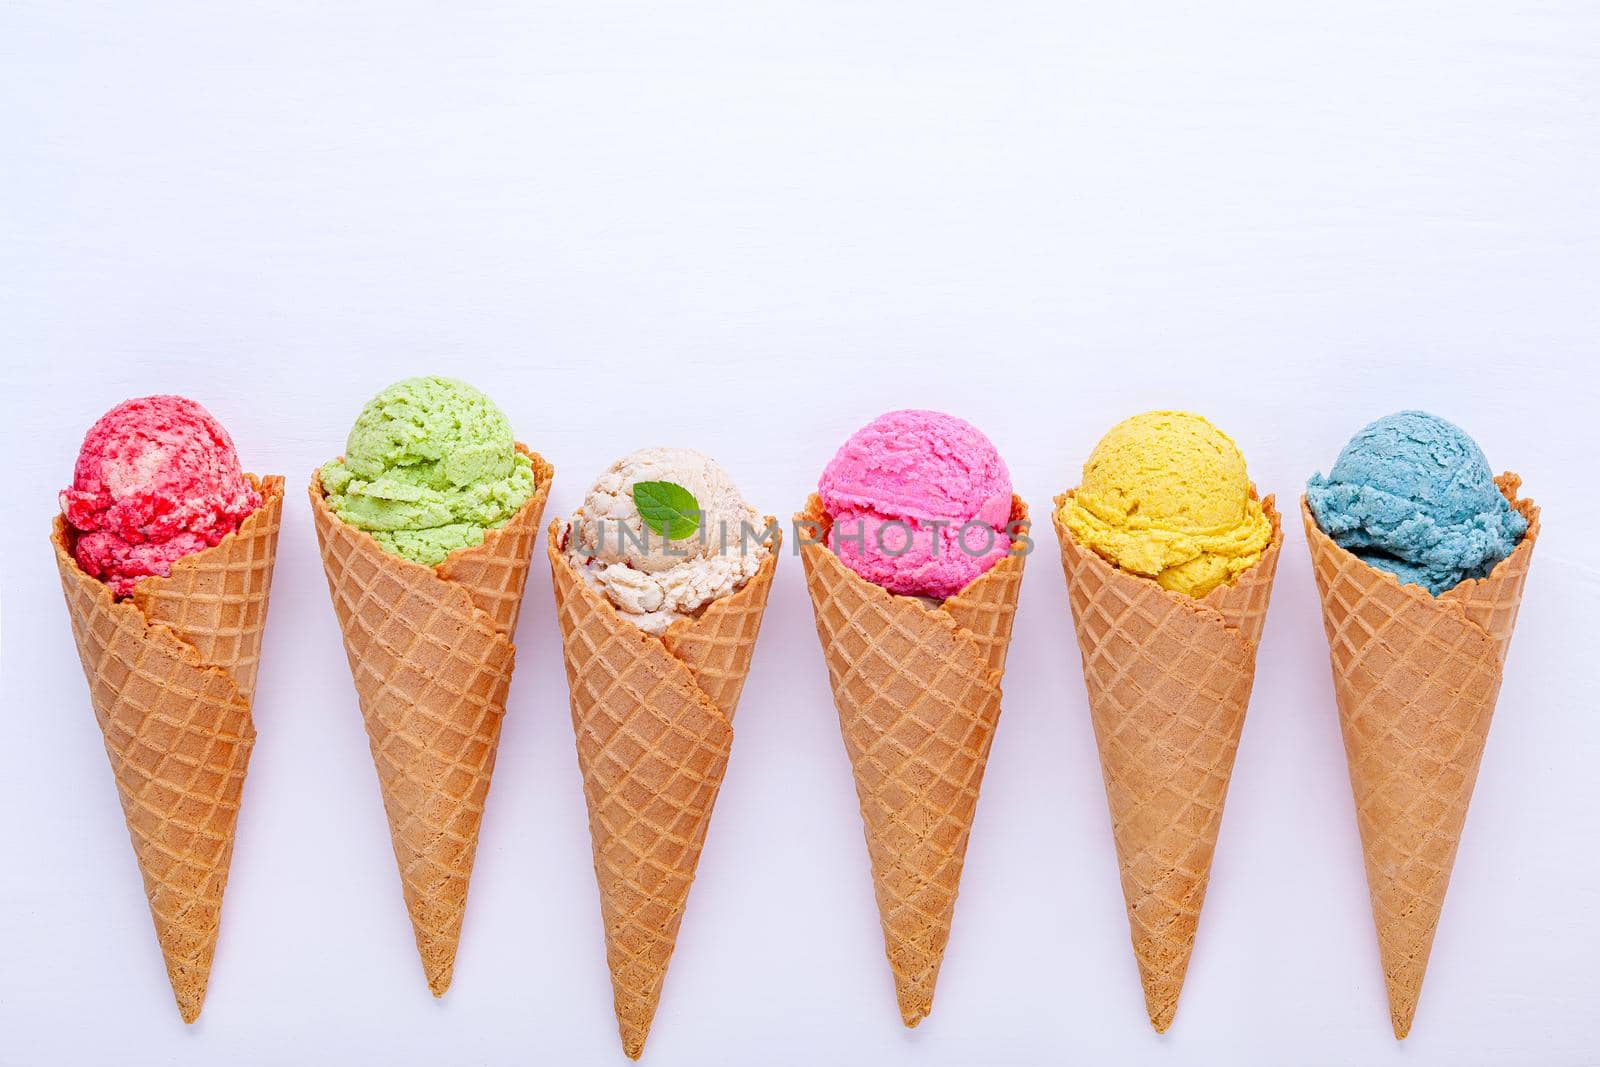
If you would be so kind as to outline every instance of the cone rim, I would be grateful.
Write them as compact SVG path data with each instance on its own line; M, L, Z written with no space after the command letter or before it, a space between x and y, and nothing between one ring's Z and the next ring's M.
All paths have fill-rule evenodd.
M448 572L451 565L484 551L491 534L516 525L535 504L541 511L547 501L555 470L544 457L518 440L514 445L517 452L529 457L538 480L527 498L515 513L500 524L485 530L484 539L476 544L464 546L453 551L438 563L430 566L390 552L377 544L370 532L345 521L326 504L327 493L320 480L321 465L314 467L308 486L308 493L314 507L326 510L331 517L357 535L373 541L376 548L390 559L406 566L419 568L442 580L451 581Z
M159 590L172 581L171 576L151 575L142 577L127 596L119 597L112 593L105 581L89 574L82 569L68 543L69 525L64 514L58 511L52 517L51 541L58 555L64 557L71 569L83 578L104 588L114 604L128 604L143 612L137 601L148 583L160 583L149 587L153 590ZM263 502L243 519L236 528L219 540L216 544L173 560L173 567L186 563L191 567L197 565L200 559L232 545L242 531L268 509L269 493L283 499L285 480L283 475L260 475L245 471L245 476L263 495Z
M666 638L670 635L681 636L694 630L712 606L723 603L730 603L760 583L766 571L769 582L775 572L776 562L781 552L782 530L775 516L765 515L767 525L775 531L770 541L769 551L756 572L727 594L707 601L694 611L675 620L660 634L653 634L638 628L610 599L602 594L578 571L578 567L568 559L565 546L570 529L570 517L562 516L554 517L546 528L547 551L553 566L559 565L572 570L585 587L595 591L599 600L614 614L639 630L640 634L666 645Z
M850 576L883 597L911 602L930 615L943 615L959 631L966 631L946 610L946 604L953 599L971 597L975 587L996 575L1007 572L1002 568L1021 569L1028 553L1010 552L949 597L938 600L930 606L926 601L934 598L894 593L858 574L821 540L832 527L832 518L823 507L819 493L809 494L802 510L793 514L792 520L798 527L802 525L817 531L818 540L797 541L798 551L802 554L814 549L833 556ZM1018 521L1024 534L1031 533L1033 522L1028 504L1021 496L1013 492L1008 524Z
M1509 504L1527 520L1528 527L1516 547L1484 577L1464 579L1435 597L1415 583L1401 583L1396 575L1382 568L1376 567L1339 544L1321 528L1309 506L1308 494L1302 493L1299 500L1302 519L1308 535L1308 544L1312 551L1333 551L1335 559L1348 560L1374 573L1378 581L1392 587L1406 597L1425 603L1446 603L1454 605L1466 615L1461 603L1468 594L1486 584L1505 579L1513 567L1524 566L1541 531L1541 508L1530 498L1517 496L1521 483L1520 475L1507 470L1495 479L1496 484ZM1327 543L1325 549L1312 537L1313 533Z
M1066 490L1053 498L1052 520L1059 542L1097 562L1108 570L1146 583L1177 604L1218 616L1225 625L1235 628L1223 601L1229 594L1248 582L1260 580L1264 576L1269 583L1275 581L1276 561L1271 558L1280 553L1285 537L1282 515L1276 507L1276 494L1259 495L1256 485L1252 482L1249 488L1251 498L1259 499L1271 526L1271 538L1257 561L1229 581L1217 586L1202 597L1195 597L1162 587L1154 577L1133 572L1108 559L1092 547L1084 546L1064 523L1062 513L1067 502L1074 496L1076 489ZM1271 561L1271 574L1261 569Z

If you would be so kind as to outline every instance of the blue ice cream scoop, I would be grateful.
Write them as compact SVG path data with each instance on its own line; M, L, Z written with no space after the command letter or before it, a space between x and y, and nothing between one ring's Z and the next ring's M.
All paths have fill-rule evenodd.
M1421 411L1405 411L1379 419L1359 431L1342 450L1328 476L1314 475L1307 484L1308 505L1320 528L1338 544L1371 565L1394 573L1402 584L1420 585L1436 596L1466 579L1486 577L1519 543L1528 526L1523 516L1512 508L1496 486L1488 463L1474 439L1452 423Z

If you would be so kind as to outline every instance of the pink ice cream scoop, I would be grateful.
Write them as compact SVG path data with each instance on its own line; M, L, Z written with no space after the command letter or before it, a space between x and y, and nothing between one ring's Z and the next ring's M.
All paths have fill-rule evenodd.
M1007 467L990 441L970 423L937 411L905 410L884 414L854 434L827 465L819 482L819 495L832 523L827 543L855 573L895 594L946 598L956 593L1006 555L1012 542L1006 531L1012 504L1012 486Z
M60 494L61 508L75 535L75 557L85 572L106 582L116 596L127 596L142 577L168 575L176 559L215 545L263 502L259 493L244 476L233 443L221 425L198 403L179 396L154 396L124 401L100 418L87 432L77 460L72 486Z

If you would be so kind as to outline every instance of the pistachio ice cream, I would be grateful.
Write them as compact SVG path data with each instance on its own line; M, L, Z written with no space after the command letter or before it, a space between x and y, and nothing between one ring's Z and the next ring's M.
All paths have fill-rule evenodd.
M487 531L502 525L516 514L535 489L531 460L517 449L508 418L487 396L465 383L442 377L420 377L397 382L373 398L363 409L350 432L344 456L325 464L319 473L329 508L343 521L367 532L388 552L424 565L435 565L456 550L481 544Z

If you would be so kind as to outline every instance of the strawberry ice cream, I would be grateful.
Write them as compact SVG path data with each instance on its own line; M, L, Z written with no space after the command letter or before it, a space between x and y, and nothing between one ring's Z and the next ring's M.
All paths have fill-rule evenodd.
M230 436L197 402L177 396L155 396L124 401L100 418L88 431L77 459L72 486L60 494L61 507L74 533L74 555L85 572L106 582L116 596L128 596L142 577L168 575L175 560L217 544L263 502L260 494L244 475Z
M1012 486L1007 467L990 441L973 426L957 418L933 411L905 410L885 414L855 433L841 448L823 472L817 491L832 522L826 541L844 563L863 578L895 594L944 599L955 594L1005 556L1012 545L1007 527L1012 507Z

